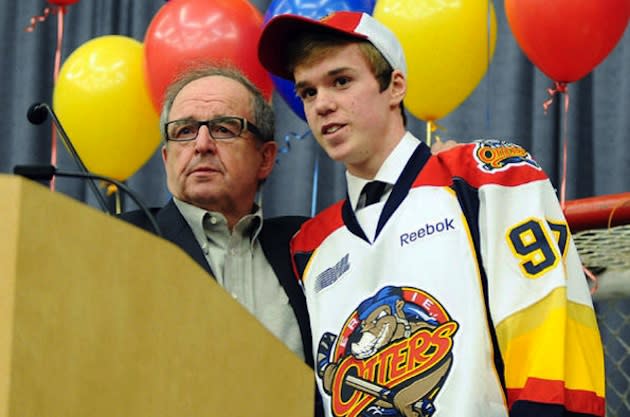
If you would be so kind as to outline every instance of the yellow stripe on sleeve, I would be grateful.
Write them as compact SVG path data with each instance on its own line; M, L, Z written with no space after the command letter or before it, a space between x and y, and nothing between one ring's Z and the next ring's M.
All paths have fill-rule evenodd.
M516 389L524 387L528 377L556 381L564 381L565 387L569 389L591 391L603 397L605 392L603 350L594 312L590 306L576 303L566 299L566 288L560 286L539 302L503 320L496 328L498 340L505 366L505 376L507 388Z

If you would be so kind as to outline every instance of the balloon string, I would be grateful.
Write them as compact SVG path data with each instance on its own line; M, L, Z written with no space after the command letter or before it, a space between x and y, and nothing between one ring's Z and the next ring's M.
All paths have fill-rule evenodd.
M65 8L59 6L57 16L57 41L55 54L54 71L54 81L57 81L61 64L61 58L62 48L64 33L64 22Z
M599 282L597 276L587 267L583 265L582 267L584 272L587 276L593 283L594 284L590 291L591 295L595 293L598 290L599 286Z
M607 226L608 232L613 226L613 221L615 212L620 208L624 206L629 203L630 203L630 199L625 199L627 200L622 200L615 205L612 209L608 217ZM585 266L583 264L583 269L585 273L588 277L590 279L594 282L594 286L591 290L591 294L594 294L598 290L599 286L598 279L596 275Z
M292 140L298 140L300 141L306 138L312 133L308 130L302 134L298 134L294 132L290 132L283 137L284 144L279 147L276 163L279 164L281 154L289 153L291 150ZM311 210L311 217L315 216L317 205L318 188L319 166L319 152L317 152L314 163L312 179Z
M563 82L559 82L555 81L555 88L548 88L547 91L550 97L543 103L544 112L546 116L549 108L553 103L554 95L559 94L564 95L564 110L562 116L562 167L560 191L560 197L559 197L561 208L564 210L566 206L566 192L567 174L568 146L567 147L568 139L568 122L569 100L569 93L567 84Z
M426 142L427 146L431 147L433 142L433 132L436 132L438 130L444 131L448 130L445 127L438 124L433 120L430 120L426 122ZM435 140L441 142L441 140L440 136L436 135L435 136Z
M60 31L63 33L63 17L64 7L45 7L42 15L38 15L30 17L30 24L25 29L26 32L33 32L37 24L43 22L52 14L58 14L58 19L57 48L55 56L55 65L53 77L55 83L57 78L60 59L60 42L61 44ZM54 126L51 126L51 158L50 162L55 167L57 162L56 130ZM55 191L55 184L56 180L54 176L50 181L50 187L51 191Z
M312 186L311 205L311 217L315 216L317 212L317 207L318 187L319 165L319 156L321 152L319 149L316 153L313 171L313 177L312 181L313 187Z
M564 93L568 92L568 87L566 83L562 82L557 82L556 80L554 88L548 88L547 91L550 97L543 102L544 114L547 114L549 108L553 103L554 96L557 94Z
M492 26L492 15L491 2L487 0L487 31L486 54L487 75L486 76L486 128L490 130L491 122L491 110L492 98L491 89L492 67L490 66L491 58L491 48Z
M563 140L562 163L562 175L561 179L560 202L562 210L565 210L566 206L566 195L567 173L568 149L568 122L569 100L569 94L568 89L565 88L564 95L564 109L562 117Z
M548 88L547 91L550 97L543 103L545 115L547 114L549 108L553 102L553 99L556 94L564 94L564 102L562 118L562 140L563 144L562 155L562 168L560 194L560 202L561 208L564 212L566 208L566 191L567 175L568 145L568 136L567 132L568 126L568 114L570 101L568 87L566 83L560 82L555 82L555 89ZM582 267L585 274L594 284L590 291L591 295L595 293L599 287L598 277L587 267L583 263Z
M431 146L433 141L432 138L432 133L438 130L438 129L443 130L447 130L442 127L435 122L436 121L430 120L426 122L426 143L429 147Z
M551 97L542 104L546 115L549 108L553 102L555 94L564 94L564 102L562 118L562 168L560 192L560 202L561 208L564 212L566 208L566 195L567 173L568 147L568 114L570 101L568 87L566 83L559 82L555 82L555 89L550 88L546 90ZM598 277L583 263L582 267L585 274L594 284L590 291L591 295L595 293L599 287Z
M65 7L57 7L57 40L55 52L53 75L53 86L56 85L61 64L61 56L63 40L64 26L64 21ZM57 164L57 133L55 128L53 125L51 132L51 165L56 166ZM55 177L52 178L50 184L51 191L55 191Z
M608 220L607 224L607 228L610 229L612 226L613 219L615 214L616 210L624 206L628 203L630 203L630 199L626 199L628 200L623 200L614 206L611 211Z
M122 207L120 193L118 187L114 184L108 184L106 189L106 193L108 197L112 195L113 194L115 198L115 214L120 214L122 211Z
M624 206L628 203L630 203L630 199L626 199L628 200L623 200L615 205L612 209L610 213L608 219L607 226L608 232L611 229L615 212L618 209ZM596 275L585 266L583 264L583 269L588 278L594 282L594 286L591 290L591 294L594 294L598 290L599 286L598 279Z
M55 14L55 10L50 8L51 7L45 7L42 15L36 15L31 17L30 19L30 23L24 30L27 32L33 32L38 23L44 22L48 17L51 13Z

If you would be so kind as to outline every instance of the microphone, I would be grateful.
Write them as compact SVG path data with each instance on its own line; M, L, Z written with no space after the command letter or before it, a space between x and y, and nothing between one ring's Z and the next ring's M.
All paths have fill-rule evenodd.
M160 229L154 216L148 208L135 193L128 186L121 182L111 178L88 172L70 172L57 170L55 166L51 165L16 165L13 170L14 174L19 175L34 180L50 180L53 176L64 177L83 178L93 180L98 179L115 185L127 193L138 206L142 210L149 220L157 236L163 237Z
M27 114L27 118L30 123L35 125L39 125L43 123L47 118L47 111L45 105L42 103L35 103L28 108Z
M27 118L30 123L36 125L42 124L47 118L49 114L56 128L60 138L70 153L80 171L84 173L90 173L77 153L77 152L52 108L46 103L41 102L32 104L27 111ZM93 178L88 177L88 183L92 191L96 197L102 210L111 213L103 196L98 190Z

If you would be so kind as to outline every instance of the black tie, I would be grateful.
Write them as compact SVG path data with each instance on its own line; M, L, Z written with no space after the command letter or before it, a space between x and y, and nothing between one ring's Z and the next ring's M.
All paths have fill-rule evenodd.
M373 181L366 184L361 191L361 195L365 196L363 207L366 207L372 204L379 202L384 191L386 186L386 182L377 181Z

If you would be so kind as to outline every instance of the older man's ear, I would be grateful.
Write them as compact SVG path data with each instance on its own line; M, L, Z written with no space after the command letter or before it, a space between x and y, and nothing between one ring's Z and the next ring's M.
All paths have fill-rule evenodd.
M431 151L433 155L438 154L438 153L449 149L455 146L459 145L459 143L454 140L450 139L445 141L442 141L439 137L435 137L434 143L431 146Z

